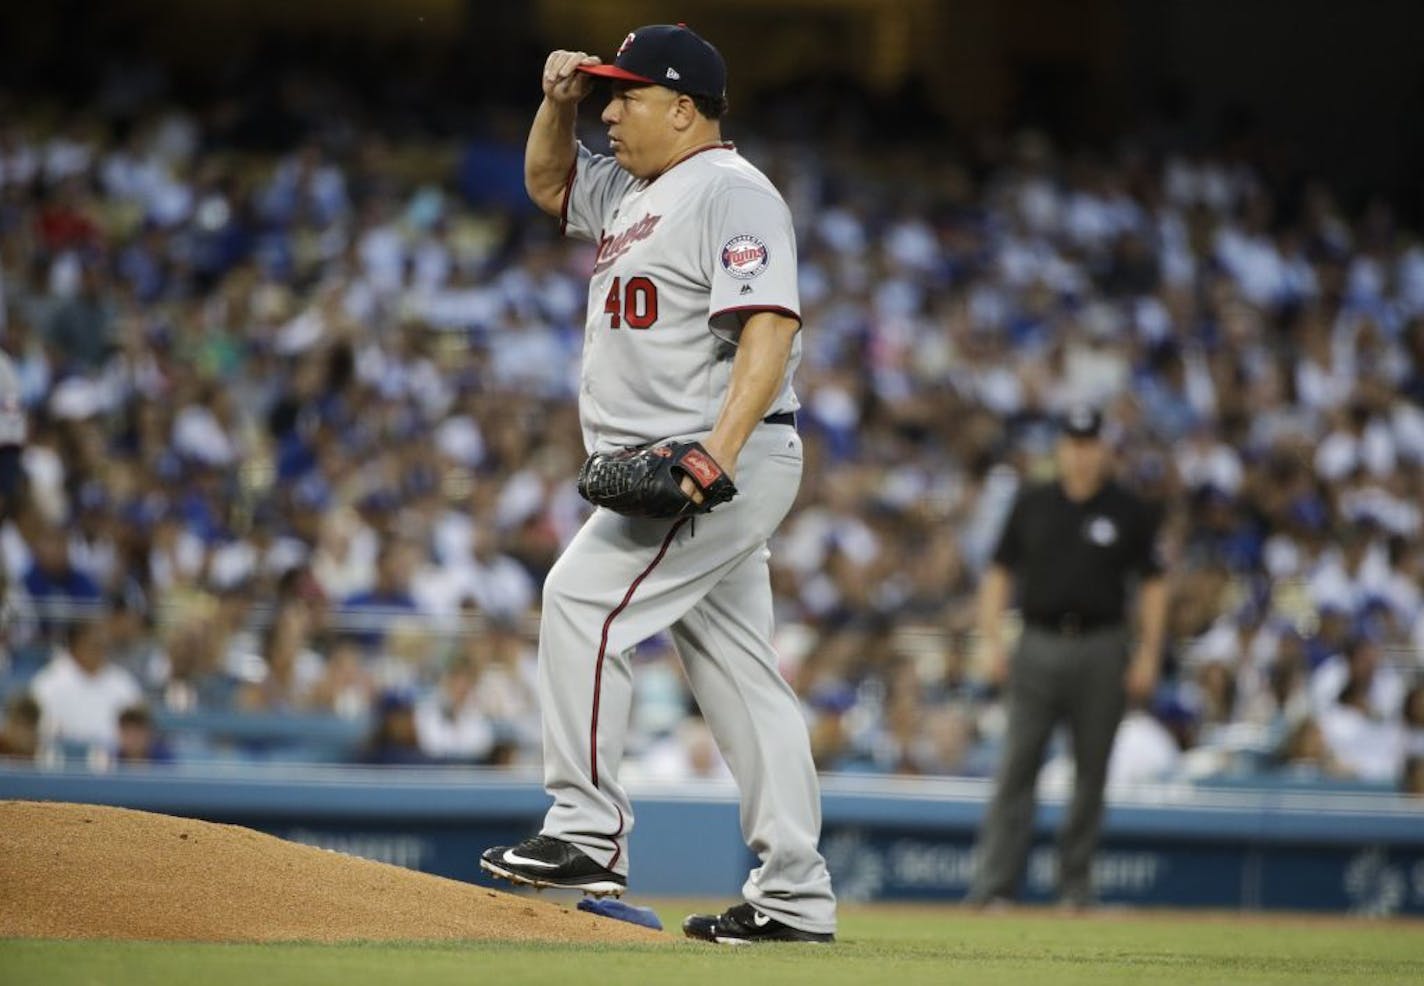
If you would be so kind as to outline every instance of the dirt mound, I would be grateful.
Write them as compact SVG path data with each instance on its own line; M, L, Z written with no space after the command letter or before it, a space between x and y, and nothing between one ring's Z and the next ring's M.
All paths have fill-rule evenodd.
M75 804L0 801L0 937L97 938L234 942L272 941L433 940L440 939L632 943L668 940L656 932L561 906L292 843L244 828L130 810Z

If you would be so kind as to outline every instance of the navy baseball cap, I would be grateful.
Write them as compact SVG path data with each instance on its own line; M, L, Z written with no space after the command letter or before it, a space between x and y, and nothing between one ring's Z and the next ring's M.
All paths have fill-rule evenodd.
M717 49L683 24L647 25L630 32L620 46L612 64L580 65L577 70L586 74L647 85L658 85L693 96L718 98L726 94L726 69L724 61Z

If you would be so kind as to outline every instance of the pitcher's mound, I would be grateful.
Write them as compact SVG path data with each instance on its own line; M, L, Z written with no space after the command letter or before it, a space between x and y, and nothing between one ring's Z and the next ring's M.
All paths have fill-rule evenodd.
M650 930L539 901L292 843L244 828L116 808L74 804L0 801L0 937L99 938L230 942L477 939L585 943L644 943L667 939Z

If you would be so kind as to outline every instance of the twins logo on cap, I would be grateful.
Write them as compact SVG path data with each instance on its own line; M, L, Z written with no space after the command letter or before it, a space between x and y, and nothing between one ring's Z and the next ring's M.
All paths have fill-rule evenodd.
M760 239L750 234L737 234L725 244L721 252L721 263L725 270L734 278L746 280L756 277L766 269L769 258L768 250Z

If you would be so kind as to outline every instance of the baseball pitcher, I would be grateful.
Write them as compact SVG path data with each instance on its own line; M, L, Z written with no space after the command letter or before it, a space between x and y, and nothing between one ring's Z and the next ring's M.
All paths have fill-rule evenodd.
M553 51L544 65L543 94L525 149L526 188L538 207L559 219L563 233L596 243L583 352L580 415L588 457L578 488L597 508L549 574L544 590L539 650L546 788L554 800L539 834L517 845L486 850L481 866L499 877L538 887L573 887L595 895L623 893L634 812L618 776L633 693L629 649L659 631L670 629L693 693L740 788L742 834L761 862L742 887L745 901L718 915L692 915L683 924L687 936L720 942L834 940L835 902L819 843L819 790L799 703L776 667L767 544L796 497L803 465L791 379L800 357L796 251L790 212L772 183L721 137L726 67L715 48L683 25L654 25L627 34L612 65L579 51ZM595 76L613 80L604 113L613 156L595 156L575 140L576 107L592 90Z

